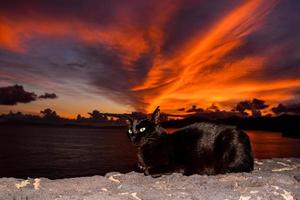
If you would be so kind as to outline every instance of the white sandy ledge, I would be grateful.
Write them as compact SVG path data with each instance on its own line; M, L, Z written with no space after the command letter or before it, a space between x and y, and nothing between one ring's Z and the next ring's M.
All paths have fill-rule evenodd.
M24 200L43 199L59 200L63 199L74 200L92 199L99 200L115 199L142 200L167 200L186 199L193 200L202 199L207 200L214 199L231 200L270 199L274 200L279 199L287 200L300 199L300 159L292 158L285 158L283 159L261 160L255 160L255 170L251 173L240 173L212 176L202 176L198 175L188 176L184 176L180 174L175 174L154 178L138 173L133 172L125 174L116 173L116 172L109 173L105 176L99 176L75 178L52 180L44 178L30 179L0 178L0 200Z

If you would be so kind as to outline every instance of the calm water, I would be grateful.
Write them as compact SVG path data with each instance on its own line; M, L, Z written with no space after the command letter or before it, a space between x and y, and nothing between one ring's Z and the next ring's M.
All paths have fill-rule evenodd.
M19 177L23 178L32 177L46 177L54 179L56 178L86 176L95 175L101 175L112 171L127 172L131 171L136 159L135 150L128 141L124 128L104 129L81 128L67 127L25 126L0 126L0 177ZM251 139L254 153L256 158L289 157L300 157L300 139L282 138L280 133L259 131L247 131Z

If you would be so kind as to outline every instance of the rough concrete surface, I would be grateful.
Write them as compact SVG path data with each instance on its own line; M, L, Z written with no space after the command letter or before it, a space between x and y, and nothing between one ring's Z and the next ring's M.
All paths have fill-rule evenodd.
M125 174L116 173L116 172L109 173L105 176L99 176L75 178L52 180L44 178L32 179L28 178L27 180L11 178L0 178L0 199L7 200L11 199L16 200L48 199L57 200L66 199L70 200L85 199L106 199L150 200L157 199L161 200L168 199L191 199L189 200L203 199L207 200L212 199L234 199L239 200L262 199L262 200L269 199L275 200L280 199L290 200L295 199L300 199L300 159L293 158L287 159L255 160L255 170L251 173L237 173L213 176L203 176L199 175L185 176L178 174L168 175L156 178L133 172Z

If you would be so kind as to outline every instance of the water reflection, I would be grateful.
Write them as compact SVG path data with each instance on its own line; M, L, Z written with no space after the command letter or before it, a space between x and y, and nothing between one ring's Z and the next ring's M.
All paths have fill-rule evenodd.
M19 178L36 177L59 178L98 175L103 175L108 172L114 171L123 172L127 172L132 171L134 163L136 162L136 153L125 133L125 128L100 129L87 128L65 127L27 126L0 126L0 177L21 177ZM280 133L260 131L247 131L252 143L255 158L289 157L300 157L300 139L283 138Z
M126 172L132 171L136 158L136 154L133 147L129 142L124 129L101 129L65 127L26 126L2 126L0 134L0 177L19 177L23 178L32 177L39 177L58 178L84 176L101 175L111 171Z
M249 136L251 140L252 145L254 154L256 158L263 158L284 157L300 157L300 139L282 137L281 133L279 132L254 131L250 130L246 131Z

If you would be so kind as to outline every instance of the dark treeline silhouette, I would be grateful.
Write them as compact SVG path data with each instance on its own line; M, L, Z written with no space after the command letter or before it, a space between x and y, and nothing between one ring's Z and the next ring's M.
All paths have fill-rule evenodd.
M270 116L250 117L246 117L232 116L225 118L220 118L216 119L210 118L204 116L196 115L185 118L184 119L167 121L163 123L163 127L174 128L180 128L193 123L198 122L212 122L220 124L234 125L242 129L249 130L257 130L274 131L283 133L284 136L296 137L300 137L300 128L299 124L300 120L300 115L295 115L284 114L277 116Z
M49 108L40 111L40 115L24 114L21 112L14 112L10 111L8 114L4 114L0 115L0 124L28 124L49 125L53 125L76 126L95 127L118 126L116 127L122 126L126 126L126 120L128 116L133 118L140 119L147 117L148 115L144 113L140 112L136 112L120 114L112 113L103 113L97 110L93 110L92 112L88 112L89 117L83 117L79 113L75 119L64 118L60 116L57 112ZM161 114L161 121L168 121L168 115L166 114Z
M162 113L161 116L162 125L166 128L179 128L193 123L206 121L237 126L243 129L274 131L282 132L285 136L300 137L300 128L299 124L300 120L300 104L295 103L291 104L279 104L278 106L271 108L263 100L253 99L254 100L249 100L238 102L231 111L222 110L214 104L206 109L201 108L194 105L189 108L181 108L177 110L180 112L184 112L183 115ZM24 114L20 112L4 114L0 115L0 123L44 124L51 125L57 125L103 127L107 126L112 127L126 126L126 118L125 116L140 119L147 117L147 114L140 112L136 112L120 114L112 113L103 113L97 110L94 110L88 113L88 117L84 117L79 115L74 119L69 119L61 117L57 112L49 108L40 111L40 115ZM262 112L267 108L273 112L273 114L262 115Z
M264 115L261 113L266 109L270 107L262 100L254 98L253 100L249 100L238 102L234 108L230 111L225 111L220 110L217 106L213 104L207 109L200 108L195 105L188 109L183 108L177 109L180 111L190 113L194 113L189 115L182 119L173 120L164 122L163 125L164 127L175 128L180 128L193 123L198 122L212 122L222 124L233 125L238 127L242 129L255 130L274 131L281 132L283 136L292 137L300 137L300 103L283 104L270 108L273 114L269 113Z
M52 125L62 125L85 126L90 126L94 127L101 126L117 126L121 125L125 123L123 119L111 117L105 114L104 114L97 110L95 110L89 113L90 117L81 117L79 114L76 119L70 119L61 117L57 112L49 108L40 111L40 115L24 114L20 112L15 112L10 111L8 114L4 114L0 115L0 123L5 124L17 123L18 124L38 124L43 125L41 124Z
M248 100L240 102L236 105L235 109L241 113L244 114L248 114L244 111L248 110L251 111L253 117L259 117L263 114L261 114L261 110L268 108L270 106L265 104L265 101L257 99L254 99L251 101Z

